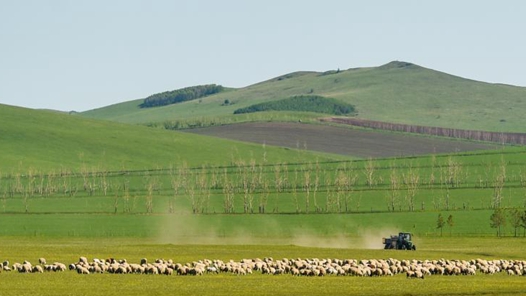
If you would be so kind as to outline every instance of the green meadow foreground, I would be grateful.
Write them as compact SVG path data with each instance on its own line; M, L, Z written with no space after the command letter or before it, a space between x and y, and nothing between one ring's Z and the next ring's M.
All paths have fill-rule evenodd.
M117 274L97 274L81 275L72 270L59 273L23 274L16 272L4 272L0 274L3 295L165 295L169 294L182 295L288 295L293 294L334 295L521 295L526 289L526 280L524 276L510 276L503 273L492 275L479 274L472 276L429 276L424 279L408 279L403 275L384 277L327 276L321 277L296 277L289 275L267 275L256 272L251 275L241 276L230 274L207 274L200 276ZM172 259L176 262L185 263L203 259L238 260L245 258L263 258L269 256L276 258L300 258L397 259L463 259L467 260L479 258L488 259L504 258L509 259L524 259L523 240L512 238L452 238L448 237L420 238L418 251L393 251L356 248L318 248L289 245L235 245L231 244L195 245L160 244L150 239L112 238L54 238L2 237L0 257L12 262L26 260L36 262L39 257L46 257L48 262L57 261L67 263L77 262L79 256L86 256L91 259L113 257L120 259L125 258L130 262L138 262L145 257L152 261L157 258Z

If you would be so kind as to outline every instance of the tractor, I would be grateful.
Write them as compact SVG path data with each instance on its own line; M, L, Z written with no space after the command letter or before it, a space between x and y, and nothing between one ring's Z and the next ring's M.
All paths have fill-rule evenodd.
M392 235L389 237L381 239L384 246L384 249L411 250L416 250L416 246L412 241L412 234L407 232L401 232L397 235Z

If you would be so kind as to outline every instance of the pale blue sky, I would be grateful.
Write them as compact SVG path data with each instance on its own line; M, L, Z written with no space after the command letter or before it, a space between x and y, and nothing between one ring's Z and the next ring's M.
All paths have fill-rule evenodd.
M57 1L0 0L0 103L35 108L82 111L147 96L154 93L200 84L215 83L232 87L242 87L293 71L308 70L322 71L339 68L378 66L394 60L403 60L448 73L477 80L526 86L526 1L421 1L255 0L251 1L221 0L164 1L116 0Z

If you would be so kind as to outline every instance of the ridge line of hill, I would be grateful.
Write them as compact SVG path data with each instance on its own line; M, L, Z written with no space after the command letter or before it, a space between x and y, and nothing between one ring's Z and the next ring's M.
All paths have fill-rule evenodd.
M80 116L116 121L126 123L147 125L152 123L161 124L167 121L205 121L226 124L241 116L233 114L235 110L258 104L296 96L307 95L328 97L356 107L357 115L359 119L411 125L426 126L495 132L510 132L519 133L526 132L526 119L522 114L526 107L526 88L522 87L488 83L473 80L430 69L409 62L394 61L378 67L340 69L322 72L300 71L279 76L241 88L215 94L193 101L189 101L161 107L145 109L139 107L143 100L129 101L80 113ZM260 120L274 120L284 115L259 113ZM299 113L289 114L285 116L302 119ZM310 119L316 119L319 115L309 114Z

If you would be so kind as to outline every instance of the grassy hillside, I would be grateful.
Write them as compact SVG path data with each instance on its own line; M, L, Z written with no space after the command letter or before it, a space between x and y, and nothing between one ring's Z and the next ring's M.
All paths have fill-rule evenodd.
M150 169L186 163L191 166L228 164L234 159L243 159L247 161L251 158L261 160L265 154L268 161L279 161L287 159L296 159L300 153L287 149L264 147L260 145L249 145L230 141L137 126L83 118L54 112L33 110L15 107L0 105L0 152L0 172L9 173L20 171L27 173L29 169L40 170L77 170L84 168L93 170Z
M191 119L214 119L227 121L225 117L234 117L234 110L255 104L302 94L319 95L334 98L356 106L359 118L400 123L493 131L526 132L526 119L521 115L526 108L526 88L497 84L492 84L465 79L404 62L392 62L381 67L352 69L322 73L314 72L298 72L285 75L246 87L204 98L200 100L145 110L138 107L142 100L137 100L85 112L81 114L86 117L99 118L130 123L147 123ZM227 99L230 104L223 104ZM319 116L312 113L311 117Z

